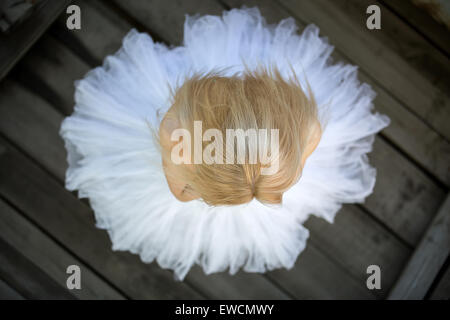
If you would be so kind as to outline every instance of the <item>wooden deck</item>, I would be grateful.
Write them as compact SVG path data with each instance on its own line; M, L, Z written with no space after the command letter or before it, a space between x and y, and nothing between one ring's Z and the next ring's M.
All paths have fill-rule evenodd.
M145 1L141 0L73 1L82 8L82 30L67 30L65 9L47 30L22 45L0 36L1 77L13 68L0 82L0 298L115 299L366 299L404 298L450 299L449 223L450 147L450 32L405 0L320 0L310 1L288 0L266 0L254 1L232 0ZM361 80L370 84L377 93L376 110L389 116L393 123L376 137L373 151L369 157L378 174L374 193L361 205L345 205L338 214L334 225L313 217L305 223L311 234L307 247L292 270L279 270L262 275L241 272L233 277L225 273L205 276L199 268L194 268L183 282L174 282L172 272L160 269L156 264L144 265L137 256L124 252L113 252L106 232L95 228L95 222L89 204L63 188L66 163L64 145L58 134L60 123L73 110L73 82L120 47L123 36L132 28L147 32L157 41L177 45L181 44L185 14L220 14L223 10L241 6L244 2L248 6L257 5L270 23L293 16L302 30L307 23L315 23L335 47L334 59L359 65ZM371 31L365 27L366 9L369 4L379 4L382 15L382 29ZM75 264L82 269L82 290L66 289L66 267ZM369 290L366 285L368 265L378 265L381 269L381 289ZM1 46L8 42L15 47Z

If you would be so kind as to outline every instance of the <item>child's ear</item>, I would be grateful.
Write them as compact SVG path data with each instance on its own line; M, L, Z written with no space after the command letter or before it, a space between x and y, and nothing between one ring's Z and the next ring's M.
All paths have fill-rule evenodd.
M180 128L180 123L176 118L166 115L161 122L159 132L160 138L160 142L163 147L171 147L179 142L176 141L171 141L171 136L173 131L179 128Z

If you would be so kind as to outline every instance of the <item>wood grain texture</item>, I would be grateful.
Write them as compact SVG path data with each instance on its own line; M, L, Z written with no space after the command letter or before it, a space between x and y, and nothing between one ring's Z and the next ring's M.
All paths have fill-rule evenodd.
M45 33L34 47L20 62L12 73L13 77L23 79L30 78L34 81L27 81L28 87L39 95L43 94L43 85L48 89L52 90L53 94L51 101L59 111L61 111L64 115L68 115L72 113L74 104L74 97L75 81L83 78L90 68L72 52L66 49L53 37Z
M0 300L24 300L24 297L18 293L15 289L11 288L8 284L1 279L0 280Z
M183 29L181 25L186 15L203 15L207 14L212 15L217 15L222 13L225 8L216 1L204 0L196 0L186 1L178 0L174 1L158 0L151 1L151 3L138 0L132 0L125 2L118 0L112 0L116 5L126 12L144 26L152 33L156 34L162 39L168 43L177 46L182 44L183 34Z
M338 263L332 259L328 254L323 252L319 249L314 241L314 235L312 235L305 250L301 253L294 267L290 270L273 270L266 275L298 299L360 299L369 300L382 298L381 293L368 290L365 285L365 281L361 282L356 278L348 276L348 271Z
M7 243L0 239L0 278L7 282L9 286L19 293L23 297L27 299L46 299L69 300L75 299L75 297L64 287L57 283L44 272L33 264L20 253L13 248Z
M438 23L433 19L423 10L414 5L412 1L396 0L383 0L382 3L387 7L407 21L411 27L421 33L435 45L446 53L450 55L450 33L445 27Z
M25 53L45 31L48 27L67 6L70 2L70 0L48 0L40 2L33 15L29 18L9 35L0 34L0 81L8 72L19 60Z
M442 277L437 285L434 289L429 298L432 300L450 300L450 267L447 267Z
M64 287L68 276L66 272L67 267L71 265L76 265L80 267L81 273L81 283L82 289L69 292L79 299L123 299L125 297L98 276L87 266L76 257L67 251L22 216L13 208L8 205L4 201L0 200L0 238L27 258L31 262L46 273L54 281Z
M381 1L375 0L347 0L333 2L339 10L344 12L356 22L358 22L361 30L365 25L368 14L364 13L369 5L379 5L381 13L381 30L373 32L365 28L365 34L369 41L376 41L382 44L384 48L398 55L407 66L417 71L430 82L432 86L447 94L447 99L449 98L450 86L450 59L438 49L428 42L422 35L412 28L385 6ZM448 31L442 36L447 36L450 41L450 31Z
M450 193L439 210L436 216L430 226L425 233L421 241L387 298L394 300L401 299L423 299L427 293L439 271L450 253Z
M56 21L55 25L51 29L52 34L59 35L59 39L70 48L74 44L82 49L77 51L89 57L86 62L90 63L101 64L106 56L114 53L120 48L123 38L132 28L138 27L132 24L111 7L109 1L100 1L78 0L73 3L79 5L84 14L83 17L83 28L75 32L71 32L64 28L65 21L62 16ZM122 6L127 6L125 2Z

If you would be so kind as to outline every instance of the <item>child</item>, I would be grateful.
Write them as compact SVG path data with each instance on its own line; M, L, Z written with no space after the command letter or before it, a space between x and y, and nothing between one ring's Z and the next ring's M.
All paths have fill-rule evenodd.
M270 75L267 70L261 69L253 73L247 69L241 76L224 77L216 75L197 76L184 82L175 95L174 102L165 115L160 127L160 132L163 160L163 165L170 190L179 201L188 201L200 198L206 203L214 206L221 205L233 205L246 203L255 198L264 203L281 204L283 195L298 179L307 158L318 145L321 134L321 128L317 116L317 109L313 97L310 102L298 83L289 83L284 80L277 69ZM223 148L226 142L235 143L230 139L223 141L228 129L238 129L247 130L253 128L277 128L278 157L272 163L266 163L266 167L273 168L271 174L264 174L262 159L257 156L259 145L256 134L254 144L249 141L244 146L246 159L239 164L235 158L227 163ZM214 151L221 154L217 161L204 161L189 168L183 164L176 164L171 158L173 150L179 142L171 139L174 130L181 128L189 128L188 134L190 141L189 146L180 151L190 153L186 160L192 165L193 146L192 139L193 125L196 120L201 119L203 133L209 129L220 130L216 138L201 142L202 156L209 145L214 146L209 140L219 144ZM237 133L238 137L233 139L251 138L245 132ZM230 149L234 157L236 147L227 145L225 152ZM252 152L255 156L254 164L249 162Z
M355 66L330 63L332 48L325 39L319 37L317 27L310 25L298 36L293 18L284 20L277 25L267 25L257 9L242 8L224 12L223 16L188 17L185 23L184 46L170 49L133 30L125 38L121 50L77 83L75 112L62 123L61 132L66 144L69 166L66 177L66 187L89 199L96 216L97 226L108 231L115 250L127 250L139 254L144 262L157 261L162 268L174 269L176 278L182 280L194 263L201 265L207 274L227 270L233 275L242 267L249 272L262 272L282 267L291 268L305 245L309 234L302 224L311 213L332 222L343 203L362 202L373 190L377 171L369 165L367 155L372 149L374 135L389 124L389 117L372 112L374 93L368 85L358 83Z

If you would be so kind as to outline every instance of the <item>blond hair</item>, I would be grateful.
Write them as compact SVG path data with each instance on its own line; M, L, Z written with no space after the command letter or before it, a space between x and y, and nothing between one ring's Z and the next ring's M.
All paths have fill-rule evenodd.
M194 164L191 169L181 166L171 173L178 181L185 181L208 205L235 205L249 202L254 198L266 204L281 204L283 193L299 180L302 168L301 159L311 127L317 120L317 107L309 85L307 87L309 99L302 88L295 74L286 81L277 69L258 68L254 71L245 70L242 75L223 76L219 73L197 74L187 79L173 94L173 104L165 117L176 119L182 128L187 129L192 133L194 121L202 121L203 130L213 128L219 130L225 135L227 129L279 129L279 151L278 156L279 168L276 173L262 176L261 171L265 165L259 161L255 163L216 164ZM209 143L203 141L203 148ZM225 152L236 152L236 150L228 150Z

